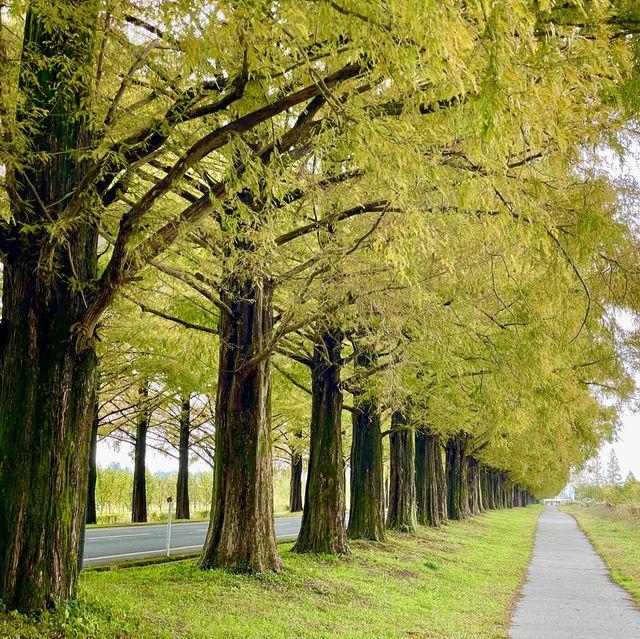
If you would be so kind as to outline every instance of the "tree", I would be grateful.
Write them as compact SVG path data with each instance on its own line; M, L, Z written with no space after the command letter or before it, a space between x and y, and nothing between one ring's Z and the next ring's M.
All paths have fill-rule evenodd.
M607 465L606 475L607 483L611 486L616 486L622 484L622 476L618 459L614 449L611 449Z
M511 177L549 145L557 157L568 156L616 119L608 105L612 87L631 64L628 38L614 37L634 32L637 21L625 3L543 6L521 0L492 7L455 2L439 9L433 30L433 7L427 3L312 3L305 12L290 0L275 4L266 18L263 6L222 1L212 13L205 2L162 2L107 8L96 0L35 1L11 7L12 30L2 31L0 138L3 175L0 208L0 254L4 266L0 360L0 596L7 606L23 610L40 609L74 595L79 532L84 520L91 429L95 400L98 329L108 310L145 267L186 236L216 260L210 300L220 313L215 500L203 565L268 570L280 567L271 519L270 355L283 333L296 331L290 314L279 315L273 303L278 249L295 265L283 272L293 278L308 268L300 237L321 236L340 222L373 215L388 219L401 210L416 218L462 211L485 220L496 212L523 225L539 225L570 264L576 257L562 244L564 221L553 216L567 207L528 210L530 190L545 190L541 172L520 183L520 198L508 188ZM509 470L526 478L533 473L523 453ZM487 454L506 467L505 450L495 446ZM336 197L318 198L328 185L338 185ZM200 284L200 269L187 269L192 284ZM544 439L540 435L535 457L540 470ZM561 466L577 455L567 443ZM588 287L576 263L573 279ZM509 452L525 450L522 435ZM578 230L595 228L589 215ZM466 385L464 393L486 392ZM567 63L572 72L556 75ZM442 182L440 168L452 173Z

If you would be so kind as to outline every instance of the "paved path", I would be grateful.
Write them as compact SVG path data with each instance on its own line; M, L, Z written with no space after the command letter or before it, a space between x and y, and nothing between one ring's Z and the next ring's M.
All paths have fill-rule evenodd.
M560 512L556 507L547 507L539 519L532 562L529 567L528 580L524 587L523 596L517 607L510 635L512 639L640 639L640 613L627 592L612 581L605 565L571 516Z
M86 566L105 564L165 555L166 549L166 524L162 525L152 525L121 527L89 528L86 532L84 562ZM171 534L171 552L177 554L196 552L202 548L208 527L208 522L174 523ZM275 519L276 536L278 540L296 539L301 521L301 517L284 517Z

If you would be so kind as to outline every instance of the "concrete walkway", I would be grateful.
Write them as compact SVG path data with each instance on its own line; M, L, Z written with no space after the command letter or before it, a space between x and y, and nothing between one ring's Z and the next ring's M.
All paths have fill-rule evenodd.
M529 567L528 580L523 589L523 596L518 604L510 635L512 639L640 639L640 613L627 592L612 581L605 565L571 516L560 512L556 507L548 506L541 516L538 525L532 562Z

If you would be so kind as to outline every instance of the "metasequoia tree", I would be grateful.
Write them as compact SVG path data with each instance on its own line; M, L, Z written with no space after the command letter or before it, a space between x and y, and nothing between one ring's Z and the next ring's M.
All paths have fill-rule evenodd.
M554 105L579 118L586 103L592 108L617 71L625 68L626 39L609 37L630 22L607 3L539 6L522 0L492 8L456 3L442 7L413 1L390 7L361 2L317 2L301 10L298 2L279 2L265 15L262 7L220 1L213 12L207 3L102 3L97 0L34 1L0 9L12 27L1 32L0 150L3 173L0 219L0 253L4 267L0 359L0 597L9 608L41 609L75 593L79 535L83 522L96 382L96 334L106 312L124 286L192 227L217 225L225 232L214 240L224 268L215 301L221 312L214 504L203 564L250 570L279 569L271 514L271 455L268 400L273 321L273 285L269 246L256 240L280 202L291 204L308 181L296 182L297 170L333 138L335 174L323 172L325 179L340 181L344 175L339 160L350 156L357 171L375 168L371 158L387 144L390 172L406 167L398 150L412 141L416 120L462 103L472 105L463 118L490 137L502 123ZM551 71L576 60L568 91ZM534 153L539 151L543 128L522 126ZM567 121L549 118L543 134L555 136ZM353 208L307 224L325 226L352 213ZM356 211L381 212L387 201L358 204ZM465 156L441 154L478 171L481 165ZM301 237L298 227L274 244Z

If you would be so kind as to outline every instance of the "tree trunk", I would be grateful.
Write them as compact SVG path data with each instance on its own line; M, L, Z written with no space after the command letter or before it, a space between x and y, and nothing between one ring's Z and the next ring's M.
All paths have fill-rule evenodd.
M303 458L299 451L293 451L291 457L290 495L289 498L289 510L291 513L303 511L302 488ZM296 433L296 437L298 436L302 437L302 433Z
M448 519L448 511L447 502L448 494L447 479L445 469L445 465L443 462L443 450L440 438L438 435L437 446L434 450L435 472L437 483L438 513L441 523L445 523Z
M470 457L468 460L468 500L470 514L477 515L481 513L481 497L479 476L480 470L479 464L475 459Z
M444 490L441 474L441 457L439 436L420 429L416 434L416 494L417 516L418 524L437 527L441 525L441 494Z
M11 196L13 222L6 224L2 240L3 282L0 345L0 597L7 609L39 610L75 595L80 535L85 519L91 427L94 412L96 359L91 339L80 350L76 331L90 298L97 268L97 232L94 223L80 218L52 239L48 233L80 181L86 164L72 150L91 147L86 114L90 108L89 73L97 6L60 0L39 13L38 4L30 3L25 17L17 118L29 127L23 166L8 166L6 180L14 189ZM32 229L28 234L19 231L25 224ZM78 3L85 11L72 11Z
M349 538L382 541L385 537L384 502L383 452L380 411L375 399L364 395L362 391L354 391L355 410L352 414L352 426L353 430L350 463L351 468L350 481L350 508L347 534ZM376 363L370 351L356 355L356 370L371 367Z
M136 434L134 452L134 468L132 502L132 522L147 522L147 514L146 477L146 441L150 418L148 407L148 383L144 383L139 390L139 412L136 430Z
M415 453L414 432L404 414L396 410L392 415L390 438L390 488L389 505L386 524L387 528L407 532L413 531L417 528L416 509L415 466Z
M493 503L491 487L490 482L490 475L491 469L490 469L483 465L481 468L481 485L483 501L483 509L489 510L494 508Z
M448 519L457 520L463 519L469 515L468 476L468 459L465 454L466 440L465 435L459 435L449 439L446 446L447 481L448 495L447 503L448 505Z
M345 526L344 464L342 450L342 392L340 388L340 379L342 335L338 332L329 330L323 333L315 346L311 366L312 388L312 407L309 463L301 528L298 538L293 550L300 553L348 554Z
M88 483L86 513L86 524L97 524L96 499L97 467L97 443L99 423L97 406L96 405L94 418L92 423L90 445Z
M268 279L257 282L247 281L233 292L228 289L222 291L221 300L233 313L222 313L219 332L220 349L218 386L216 404L215 461L213 500L210 523L201 561L202 568L219 567L241 572L269 572L281 570L281 563L276 542L273 515L272 455L270 402L271 362L265 350L269 345L273 327L273 285Z
M303 459L300 446L292 450L291 459L290 493L289 498L289 511L293 513L303 511L302 487ZM301 442L303 438L303 432L298 430L294 434L295 438Z
M384 501L383 452L380 413L374 401L363 400L358 403L352 416L353 432L351 452L350 499L350 509L347 533L349 538L382 541L385 537Z
M179 463L176 490L176 519L190 519L189 482L189 469L190 431L191 423L190 408L191 410L190 396L188 395L183 398L182 403L180 419L179 446L178 454L179 458Z

